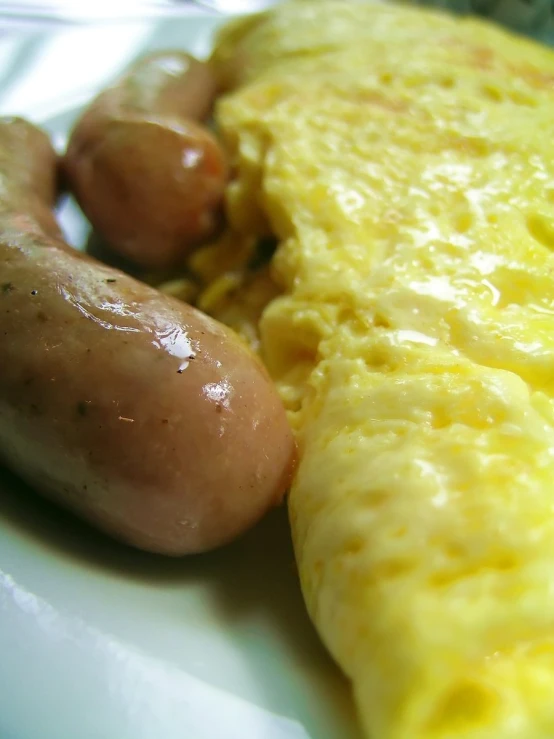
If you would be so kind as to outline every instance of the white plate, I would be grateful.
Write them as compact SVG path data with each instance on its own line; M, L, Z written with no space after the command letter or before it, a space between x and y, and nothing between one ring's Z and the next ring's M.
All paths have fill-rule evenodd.
M9 739L358 739L348 686L322 648L305 613L296 577L285 511L277 511L240 542L209 556L170 561L117 545L33 494L7 473L0 474L0 738ZM46 127L60 146L80 104L136 55L150 49L179 46L204 54L217 19L207 14L177 21L68 30L54 34L0 37L0 114L23 114ZM75 208L64 208L63 223L72 243L83 243L87 228Z

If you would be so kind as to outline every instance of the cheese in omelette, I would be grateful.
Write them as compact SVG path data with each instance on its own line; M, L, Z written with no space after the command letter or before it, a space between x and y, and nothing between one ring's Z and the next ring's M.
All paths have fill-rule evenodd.
M279 243L271 265L271 297L260 320L261 351L281 393L299 441L300 465L288 502L295 549L306 604L323 641L352 682L363 728L371 739L552 739L554 732L554 53L485 23L412 8L328 0L303 0L282 5L267 14L233 22L219 36L213 59L228 92L220 102L216 119L233 159L236 177L227 194L231 227L217 264L231 263L248 242L274 233Z

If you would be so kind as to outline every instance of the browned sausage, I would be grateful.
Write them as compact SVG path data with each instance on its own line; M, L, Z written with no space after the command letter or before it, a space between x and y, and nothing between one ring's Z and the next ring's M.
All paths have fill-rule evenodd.
M227 174L225 156L213 135L199 123L209 114L215 94L215 82L209 67L184 52L161 52L142 59L111 87L97 97L77 123L70 137L64 167L67 183L93 226L116 252L145 268L167 268L179 264L191 247L210 236L217 225Z
M295 447L280 400L262 365L231 331L200 312L74 250L62 241L49 208L54 200L54 154L45 134L22 120L0 120L0 455L4 463L45 494L117 537L140 548L175 555L206 550L229 541L255 523L268 508L280 502L290 481Z

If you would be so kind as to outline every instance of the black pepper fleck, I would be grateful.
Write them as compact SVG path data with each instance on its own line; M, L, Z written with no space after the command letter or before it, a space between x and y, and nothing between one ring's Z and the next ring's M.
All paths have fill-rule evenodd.
M31 293L32 296L36 296L38 291L36 290L32 290Z
M107 278L106 281L108 283L114 283L116 282L116 278Z
M179 374L182 374L184 370L180 368L180 369L177 370L178 375Z
M168 424L169 422L169 420L167 419L162 419L162 424Z

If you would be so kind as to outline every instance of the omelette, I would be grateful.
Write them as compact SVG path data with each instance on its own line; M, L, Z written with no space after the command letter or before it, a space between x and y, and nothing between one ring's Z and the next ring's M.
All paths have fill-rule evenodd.
M416 8L335 0L299 0L227 25L219 35L212 60L226 91L217 108L217 123L231 155L235 177L227 193L228 231L220 244L195 257L198 269L212 267L203 306L259 339L259 349L279 389L298 440L300 463L288 500L295 552L308 611L325 645L351 681L365 735L373 739L552 739L554 724L554 53L484 22ZM271 238L276 246L269 266L240 279L253 244Z

